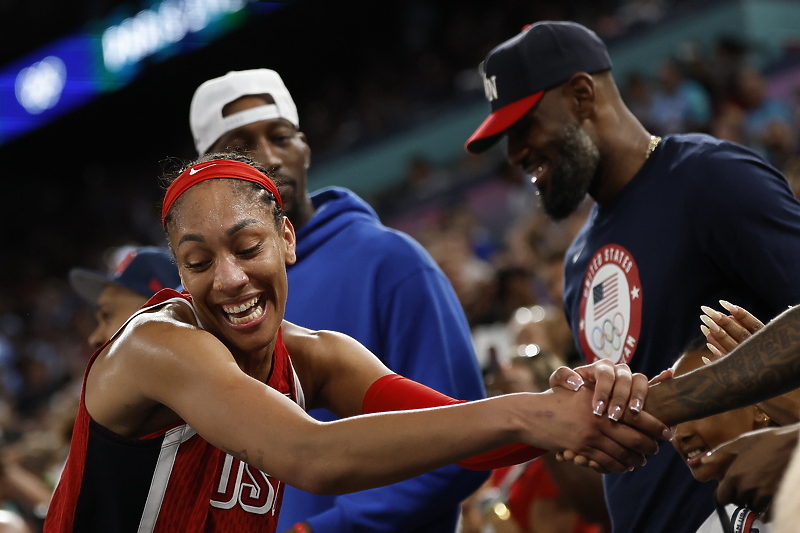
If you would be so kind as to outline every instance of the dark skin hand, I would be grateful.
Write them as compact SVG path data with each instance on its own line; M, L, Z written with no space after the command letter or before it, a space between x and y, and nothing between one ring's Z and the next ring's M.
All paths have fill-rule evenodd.
M717 499L721 502L747 506L754 511L763 512L767 510L780 485L798 439L798 425L777 428L767 428L747 433L734 440L724 444L711 451L701 460L705 464L711 464L725 472L717 490Z
M708 307L702 307L704 313L701 318L705 325L700 327L707 339L709 348L715 354L710 358L715 360L728 354L742 342L764 327L763 323L745 309L725 301L720 301L721 305L732 314L726 315ZM778 397L757 404L774 422L780 425L786 425L800 422L800 390L795 390Z
M796 306L779 315L765 327L755 333L724 357L684 375L651 386L643 409L669 426L685 421L700 418L763 401L796 389L800 387L800 306ZM627 410L622 421L630 414Z
M728 355L684 375L652 386L646 399L645 409L668 425L699 418L764 401L796 389L800 386L800 307L793 307L781 314L763 328L758 330L731 351ZM718 502L744 504L757 511L766 509L774 495L792 452L797 442L797 425L780 428L770 428L747 434L716 449L702 461L719 462L726 470L717 492Z
M669 426L761 402L800 388L800 306L795 306L780 314L766 326L754 333L731 351L728 355L700 368L676 378L660 381L656 379L652 380L644 405L644 410ZM636 424L638 413L626 408L620 421ZM563 457L581 464L587 464L583 458L568 451L563 453Z

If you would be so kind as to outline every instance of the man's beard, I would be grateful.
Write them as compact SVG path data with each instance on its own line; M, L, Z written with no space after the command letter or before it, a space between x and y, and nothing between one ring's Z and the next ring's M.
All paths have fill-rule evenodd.
M574 212L584 199L592 184L598 168L600 157L599 150L588 135L576 124L570 124L564 128L564 142L559 152L559 158L554 168L548 193L542 196L542 203L546 214L554 220L562 220Z

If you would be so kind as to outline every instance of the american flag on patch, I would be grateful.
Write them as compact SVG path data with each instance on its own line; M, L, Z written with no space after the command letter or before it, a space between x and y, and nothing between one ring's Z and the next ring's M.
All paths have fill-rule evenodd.
M594 318L596 320L602 317L615 308L618 302L618 273L614 273L593 287L592 291Z

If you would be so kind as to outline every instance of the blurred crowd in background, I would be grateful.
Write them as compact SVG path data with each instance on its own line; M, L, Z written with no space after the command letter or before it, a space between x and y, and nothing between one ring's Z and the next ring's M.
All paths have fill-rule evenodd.
M65 272L73 265L110 270L122 247L164 244L155 209L160 193L154 178L150 189L126 188L124 178L110 184L99 167L96 176L85 176L91 209L68 209L73 200L42 191L36 210L53 214L36 221L20 220L27 225L24 242L5 228L4 278L0 291L0 492L3 508L21 513L35 532L40 527L43 509L40 494L17 475L20 466L47 486L55 484L67 450L74 406L90 349L86 340L94 325L93 310L70 289ZM498 386L497 365L524 362L536 377L527 387L542 387L541 377L560 364L577 364L578 357L561 310L561 268L565 249L581 224L589 205L559 224L549 221L539 208L536 191L526 176L506 165L501 149L482 156L466 156L451 167L437 167L422 157L409 159L403 184L367 198L387 225L411 234L425 246L451 280L469 320L490 393L508 391L508 383ZM328 158L424 122L434 112L482 94L475 68L491 47L519 30L519 20L570 19L590 26L608 41L649 28L689 7L689 1L647 0L588 1L567 3L543 2L520 8L517 2L498 1L448 14L423 2L410 2L404 10L404 38L391 55L366 53L355 79L324 78L312 89L292 90L318 167ZM665 52L656 77L635 73L617 82L628 106L653 134L699 131L744 144L763 154L786 175L795 191L800 194L800 86L786 100L769 97L770 76L781 69L800 67L790 49L779 64L755 69L751 44L725 37L710 51L682 43ZM135 160L119 172L138 173ZM52 236L79 235L80 244Z

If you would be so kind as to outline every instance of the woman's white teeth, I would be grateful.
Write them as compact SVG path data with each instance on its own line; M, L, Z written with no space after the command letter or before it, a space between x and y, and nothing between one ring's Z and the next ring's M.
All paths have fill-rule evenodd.
M236 306L223 306L223 309L226 313L231 314L240 313L245 311L257 303L258 299L259 298L255 297L251 300L243 304Z
M230 322L234 324L241 324L249 322L258 318L263 314L263 309L260 307L255 307L251 313L246 316L242 317L229 317Z
M243 324L258 318L264 313L263 309L257 305L259 298L255 296L253 299L240 305L234 306L223 306L223 310L228 316L228 320L234 325ZM253 310L245 316L233 316L233 315L243 313L252 309Z

